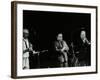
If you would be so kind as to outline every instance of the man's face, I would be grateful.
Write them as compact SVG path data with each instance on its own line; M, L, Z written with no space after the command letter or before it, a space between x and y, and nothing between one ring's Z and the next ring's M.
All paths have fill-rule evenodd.
M63 35L62 34L58 34L57 39L57 40L62 41L63 39Z
M80 37L82 38L80 39L85 39L86 37L86 32L85 31L81 31Z
M29 34L29 31L26 29L24 29L23 32L23 36L25 39L28 38Z

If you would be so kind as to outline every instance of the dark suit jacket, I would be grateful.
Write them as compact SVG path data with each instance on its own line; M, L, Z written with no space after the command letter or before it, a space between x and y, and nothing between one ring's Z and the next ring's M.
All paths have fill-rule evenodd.
M83 61L88 61L90 58L90 44L89 46L87 42L83 43L83 42L80 38L77 42L77 46L76 44L75 50L79 52L77 55L77 56L79 60L80 61L85 60Z

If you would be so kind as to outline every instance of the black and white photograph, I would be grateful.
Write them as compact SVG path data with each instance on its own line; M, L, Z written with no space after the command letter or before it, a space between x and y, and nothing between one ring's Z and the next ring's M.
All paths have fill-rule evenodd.
M34 3L28 2L30 3L24 2L17 2L13 3L14 8L12 10L16 12L15 13L13 12L13 25L15 26L11 29L15 31L13 35L13 47L17 48L13 48L12 53L15 50L17 51L11 55L15 56L16 57L11 59L15 59L12 63L13 69L13 73L17 73L13 76L19 77L23 77L28 76L32 77L33 76L41 76L58 75L77 74L92 73L96 73L97 71L97 44L97 35L96 31L97 27L96 22L96 7L94 6L86 6L70 5L50 4ZM16 42L14 41L16 38Z
M91 24L90 20L91 20L90 14L78 13L70 13L64 12L66 13L54 12L35 11L31 11L23 10L23 69L27 69L42 68L46 68L65 67L70 67L87 66L91 66L91 45Z

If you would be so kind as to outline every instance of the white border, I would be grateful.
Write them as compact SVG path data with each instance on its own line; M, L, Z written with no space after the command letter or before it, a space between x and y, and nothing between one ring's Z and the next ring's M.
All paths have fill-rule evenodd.
M37 5L33 5L29 4L31 5L25 4L17 4L17 76L24 76L39 75L45 75L56 74L71 73L76 73L89 72L96 71L96 62L95 64L96 60L96 9L92 8L84 8L80 7L82 8L76 7L67 7L55 6ZM92 62L90 67L76 67L60 68L54 68L44 69L40 69L24 70L22 68L22 52L21 54L22 50L22 39L23 33L22 35L23 29L23 10L29 10L44 11L48 11L61 12L65 12L80 13L90 13L91 15L91 44L92 42L91 47L91 62Z

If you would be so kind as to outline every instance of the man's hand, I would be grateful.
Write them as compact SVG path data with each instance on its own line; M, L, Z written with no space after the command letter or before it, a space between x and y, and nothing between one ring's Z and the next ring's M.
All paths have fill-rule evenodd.
M29 51L33 51L33 49L31 48L29 48Z
M40 52L33 51L33 54L38 54Z
M63 49L59 50L62 52L65 50Z
M29 51L33 51L32 43L31 45L30 43Z

